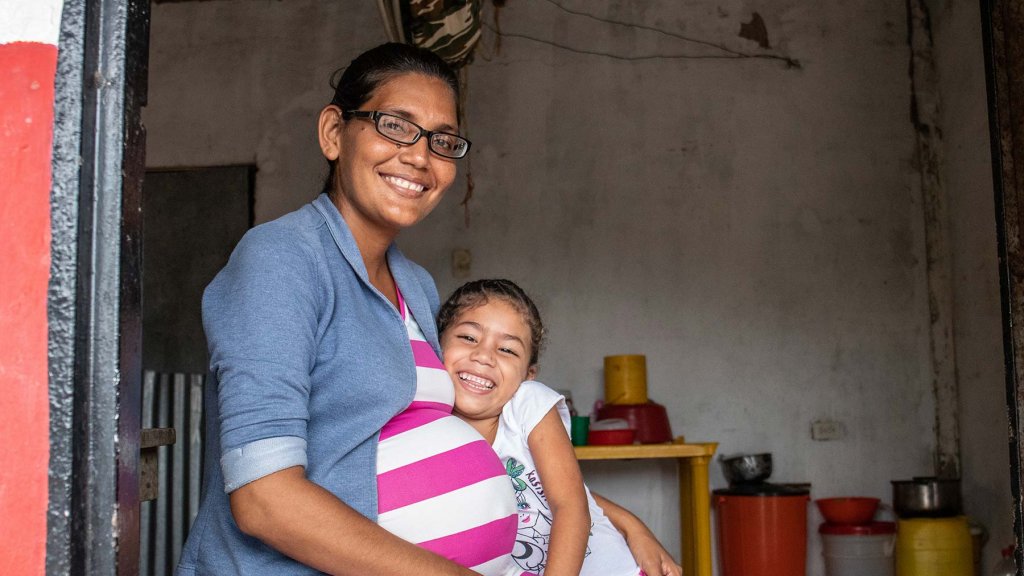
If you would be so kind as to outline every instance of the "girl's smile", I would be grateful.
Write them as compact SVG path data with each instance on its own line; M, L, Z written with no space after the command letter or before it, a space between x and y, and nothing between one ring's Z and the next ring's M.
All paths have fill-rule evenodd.
M491 390L495 387L495 383L492 381L467 372L459 372L457 376L467 387L473 390L477 390L481 392L485 392Z

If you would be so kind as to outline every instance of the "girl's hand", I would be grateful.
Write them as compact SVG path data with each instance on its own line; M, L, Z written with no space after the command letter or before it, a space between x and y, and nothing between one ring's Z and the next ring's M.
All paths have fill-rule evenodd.
M637 531L627 536L627 543L637 563L648 576L682 576L682 568L660 544L649 531Z
M651 531L640 519L623 507L592 491L591 494L617 530L622 533L631 552L638 566L649 576L682 576L682 568L663 547Z

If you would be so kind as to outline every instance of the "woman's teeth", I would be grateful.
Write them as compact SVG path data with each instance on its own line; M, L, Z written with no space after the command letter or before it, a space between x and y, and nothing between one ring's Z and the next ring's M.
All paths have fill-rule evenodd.
M412 182L399 177L389 176L383 176L384 179L389 182L404 189L416 192L421 192L427 188L423 185Z
M495 385L492 381L467 373L462 372L458 374L460 380L468 384L472 388L482 390L489 390L493 389Z

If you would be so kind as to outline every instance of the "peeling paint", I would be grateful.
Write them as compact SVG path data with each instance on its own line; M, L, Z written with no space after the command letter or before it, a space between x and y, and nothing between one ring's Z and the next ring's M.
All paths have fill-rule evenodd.
M741 23L739 35L742 38L748 39L758 43L761 48L771 48L768 38L767 28L762 17L756 12L753 11L751 21L747 23Z

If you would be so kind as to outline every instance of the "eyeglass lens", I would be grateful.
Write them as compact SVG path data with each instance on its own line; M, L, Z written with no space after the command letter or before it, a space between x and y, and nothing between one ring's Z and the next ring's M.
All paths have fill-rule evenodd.
M415 142L421 135L421 128L402 118L386 114L380 114L376 124L377 129L382 135L402 143L410 144ZM464 156L468 147L468 141L461 137L445 133L432 133L429 138L428 145L432 151L442 156L453 158L460 158Z

